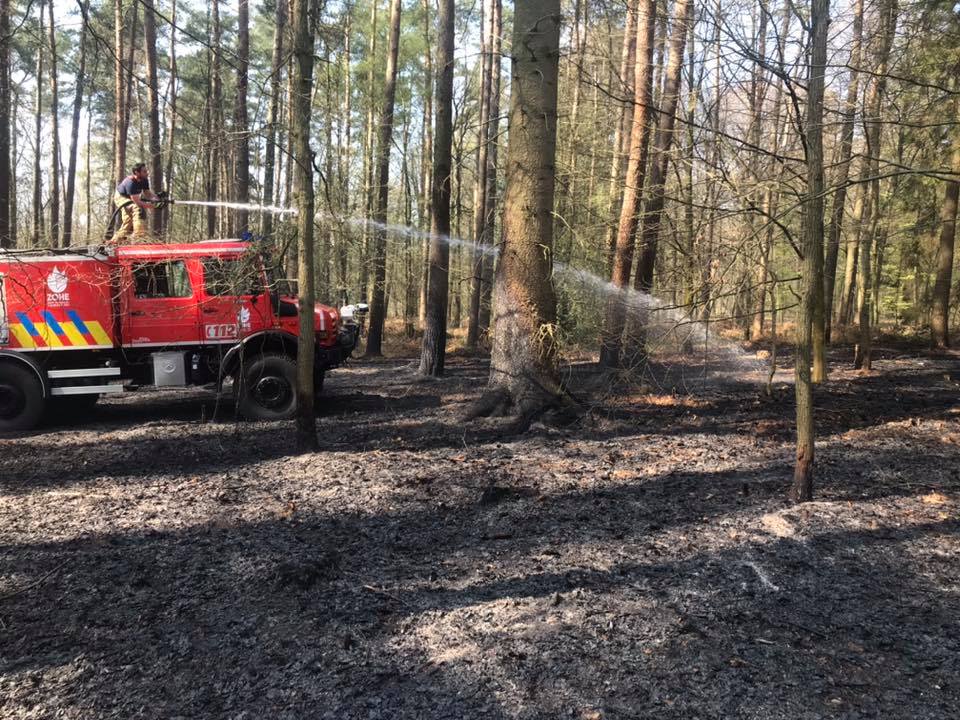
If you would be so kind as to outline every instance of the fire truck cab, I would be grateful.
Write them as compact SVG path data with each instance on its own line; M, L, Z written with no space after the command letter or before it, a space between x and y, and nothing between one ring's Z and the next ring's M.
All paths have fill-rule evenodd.
M296 369L299 328L299 300L284 292L271 275L269 259L257 244L243 241L212 241L193 244L164 244L50 251L7 251L0 254L0 431L27 430L37 425L50 404L92 405L101 395L121 393L146 386L167 387L205 386L217 391L232 388L240 415L253 420L289 419L296 411ZM315 386L319 392L326 371L342 363L355 348L361 327L353 317L342 319L336 309L318 304L313 314L316 337L314 369Z

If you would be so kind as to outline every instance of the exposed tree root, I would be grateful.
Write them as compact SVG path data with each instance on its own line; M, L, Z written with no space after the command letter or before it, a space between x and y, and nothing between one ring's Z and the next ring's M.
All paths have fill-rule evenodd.
M493 387L482 395L467 411L465 417L466 422L483 417L499 417L506 418L503 428L504 435L525 433L536 420L551 426L560 427L569 425L583 415L585 408L572 396L559 386L552 390L538 385L522 394L515 394L505 387Z

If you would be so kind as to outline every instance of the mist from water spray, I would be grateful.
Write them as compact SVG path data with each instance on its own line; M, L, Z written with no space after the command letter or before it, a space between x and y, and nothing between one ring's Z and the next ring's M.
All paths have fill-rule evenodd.
M733 342L724 339L711 332L707 324L693 319L681 308L669 306L666 302L651 294L628 287L619 287L592 272L555 260L553 264L554 275L600 295L606 300L614 299L625 307L628 317L636 317L642 313L648 344L666 343L668 336L674 336L677 342L685 347L700 346L705 354L708 349L728 361L751 370L759 370L763 364ZM364 231L379 230L389 238L428 240L438 239L449 247L459 247L490 257L497 257L497 247L481 245L469 240L446 235L439 235L402 224L386 223L363 217L337 217L321 211L314 216L316 220L340 224ZM182 200L178 204L272 213L283 216L296 216L298 209L277 206L227 202ZM650 315L657 315L656 323Z

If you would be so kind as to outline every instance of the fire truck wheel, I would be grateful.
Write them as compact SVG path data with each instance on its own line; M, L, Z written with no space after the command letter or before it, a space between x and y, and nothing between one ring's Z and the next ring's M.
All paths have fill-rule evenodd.
M29 430L39 424L43 414L45 406L42 387L38 378L28 368L9 363L0 363L0 432Z
M238 373L234 383L239 413L249 420L281 420L294 418L296 410L296 362L286 355L265 354L251 361Z

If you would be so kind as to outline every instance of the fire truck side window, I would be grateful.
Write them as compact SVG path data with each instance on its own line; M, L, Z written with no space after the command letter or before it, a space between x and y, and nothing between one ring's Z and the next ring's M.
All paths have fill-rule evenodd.
M193 293L187 269L184 262L179 260L133 264L132 269L132 274L134 285L134 291L137 298L146 299L179 298L191 297Z
M262 291L262 285L259 268L255 263L245 262L241 259L207 258L202 261L204 272L204 283L207 296L228 296L259 295Z

